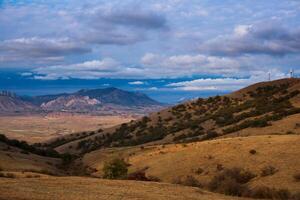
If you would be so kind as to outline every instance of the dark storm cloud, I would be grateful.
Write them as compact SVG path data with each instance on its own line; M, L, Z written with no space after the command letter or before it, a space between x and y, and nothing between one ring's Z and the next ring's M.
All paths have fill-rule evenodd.
M73 42L68 39L49 39L34 37L30 38L22 38L7 40L0 42L0 46L1 60L4 61L13 61L29 59L33 60L40 59L45 61L58 60L62 60L64 56L69 55L76 55L83 54L91 52L91 49L81 45L83 44Z
M283 56L289 54L293 54L300 53L300 30L295 30L273 25L260 24L258 25L240 26L236 27L232 35L226 36L220 36L214 39L207 42L200 46L200 50L203 51L209 52L210 54L217 55L238 56L246 54L264 54L274 56Z

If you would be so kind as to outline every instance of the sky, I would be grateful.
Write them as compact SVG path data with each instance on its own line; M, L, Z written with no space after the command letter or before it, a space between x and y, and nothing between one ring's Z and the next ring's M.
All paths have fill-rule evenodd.
M12 90L21 95L36 95L61 92L70 92L85 88L117 87L132 91L141 91L162 102L173 103L187 99L228 93L259 81L266 81L270 72L271 79L288 78L290 69L294 69L297 77L300 73L300 0L294 0L185 0L96 0L92 1L80 0L19 0L0 0L0 90Z

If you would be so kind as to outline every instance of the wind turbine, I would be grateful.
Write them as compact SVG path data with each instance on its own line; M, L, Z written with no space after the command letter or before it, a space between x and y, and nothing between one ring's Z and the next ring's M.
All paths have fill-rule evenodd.
M294 76L294 70L292 69L290 69L290 78L293 78Z

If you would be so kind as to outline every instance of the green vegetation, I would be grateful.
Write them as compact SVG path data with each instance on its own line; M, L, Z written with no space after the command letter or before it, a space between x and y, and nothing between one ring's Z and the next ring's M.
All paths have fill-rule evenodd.
M55 140L49 143L42 145L38 143L34 145L38 147L43 147L55 148L57 147L73 141L85 138L89 136L96 135L94 134L99 133L103 131L104 130L100 129L96 132L94 131L88 132L84 132L76 134L72 134L70 135L75 137L65 138L66 137L61 138L58 138Z
M122 159L116 158L110 161L105 163L103 169L103 174L104 172L103 178L110 179L121 179L126 178L128 170L128 164Z
M274 167L272 166L265 166L261 171L261 175L262 177L274 175L278 170Z
M77 147L83 153L92 151L104 147L115 147L140 145L146 143L164 139L167 136L172 134L174 142L186 142L213 139L223 134L229 134L244 129L252 127L265 127L271 125L271 122L282 119L287 116L300 113L300 108L296 108L290 103L290 99L300 94L298 90L290 92L287 89L291 86L286 84L272 86L258 87L256 90L244 95L244 99L231 98L226 96L218 96L205 99L200 98L197 100L189 103L177 105L169 110L169 116L158 114L156 118L143 117L141 120L135 121L122 125L113 132L97 136L97 137L80 141ZM203 123L209 122L209 128L204 128ZM222 132L215 132L219 128L223 128Z
M33 146L28 144L28 143L24 141L20 141L12 139L12 140L7 138L5 135L1 134L0 135L0 142L2 142L10 146L16 147L19 148L24 151L39 155L49 157L60 158L61 155L59 153L52 149L39 149Z
M0 172L0 179L1 177L6 178L16 178L15 174L11 173L6 173Z
M195 187L199 187L200 188L204 186L194 177L190 175L183 177L178 177L172 181L173 184L177 184L187 186Z
M296 173L293 177L294 177L295 181L300 182L300 173Z

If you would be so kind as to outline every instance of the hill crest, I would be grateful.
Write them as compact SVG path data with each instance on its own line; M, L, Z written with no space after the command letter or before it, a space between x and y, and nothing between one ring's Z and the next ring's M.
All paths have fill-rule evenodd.
M64 144L56 147L59 152L83 153L106 147L132 146L136 145L169 143L188 142L206 140L240 133L241 131L253 129L261 130L273 126L274 123L281 122L289 116L296 116L300 115L300 105L296 103L300 97L300 79L283 79L280 80L255 84L230 95L211 97L204 99L200 98L196 100L177 105L146 116L138 120L99 132L95 131L92 135L83 136L77 139L73 137L69 142L67 138ZM73 145L73 149L68 147ZM299 130L295 129L296 133ZM294 121L294 127L296 122Z

